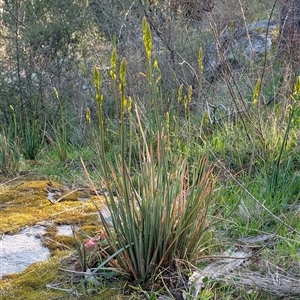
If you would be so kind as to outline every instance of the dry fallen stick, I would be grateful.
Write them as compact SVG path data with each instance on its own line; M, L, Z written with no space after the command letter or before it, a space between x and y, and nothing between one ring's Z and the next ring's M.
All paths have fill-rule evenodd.
M65 194L58 199L54 201L52 201L48 196L48 200L53 204L61 201L70 195L80 190L78 189L74 190L73 190L66 194Z
M236 286L247 286L250 288L257 288L277 297L291 297L295 299L299 299L300 291L300 275L290 274L267 261L264 262L264 264L260 264L261 268L259 271L253 271L245 267L250 264L249 253L241 252L236 252L232 254L232 258L225 259L220 261L214 262L210 264L202 270L196 270L189 279L189 285L193 290L193 295L196 299L201 291L205 286L206 279L225 281L227 284L230 283ZM240 257L240 261L236 259Z

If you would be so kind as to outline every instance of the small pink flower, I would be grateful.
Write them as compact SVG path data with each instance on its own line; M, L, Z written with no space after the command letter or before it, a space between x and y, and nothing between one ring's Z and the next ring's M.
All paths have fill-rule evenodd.
M100 237L94 237L90 239L84 241L84 246L86 250L90 250L95 247L98 243L100 239L98 238Z

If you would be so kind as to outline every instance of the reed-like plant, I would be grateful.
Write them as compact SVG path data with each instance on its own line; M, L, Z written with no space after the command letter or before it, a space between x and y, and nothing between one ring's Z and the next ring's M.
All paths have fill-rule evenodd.
M14 141L10 139L4 134L0 134L0 173L2 172L4 175L15 174L19 172L21 163L21 155L20 151L18 147L14 142Z
M28 159L34 160L36 157L41 148L42 140L42 133L43 131L39 123L39 120L35 119L31 120L26 115L23 125L22 132L23 130L21 145L22 149L22 153L23 153L25 158Z
M46 132L45 133L46 138L48 141L52 146L60 161L60 162L65 164L68 158L68 149L69 145L67 136L66 121L63 108L62 103L60 99L58 91L54 88L54 91L55 97L58 102L60 113L60 115L61 119L59 124L53 124L49 122L49 125L53 134L53 135L50 134Z
M15 111L13 106L10 106L11 111L12 115L11 122L11 126L2 129L2 133L0 133L0 172L6 175L11 174L19 173L22 157L18 144L17 127L16 116Z
M100 139L99 155L105 186L108 192L106 199L110 215L110 221L100 212L101 219L105 229L108 241L114 252L119 252L116 257L119 267L131 278L144 282L160 268L173 268L177 259L181 260L196 261L209 244L209 234L207 216L211 198L212 184L212 169L208 167L206 159L200 151L193 151L193 159L191 159L189 147L192 146L187 135L185 139L186 145L184 153L175 150L172 141L173 136L170 127L170 112L164 113L156 106L160 105L158 96L159 92L156 79L152 72L151 37L149 24L143 20L144 42L146 51L148 75L144 75L148 78L149 94L154 101L151 103L153 114L144 112L125 94L126 78L126 58L122 60L118 74L112 78L117 81L119 86L120 120L120 153L116 153L114 165L106 159L106 134L103 124L103 116L102 107L104 98L101 92L101 81L99 69L95 68L94 79ZM131 144L136 144L138 150L135 159L132 159ZM153 67L158 69L158 62L154 60ZM149 123L149 117L156 121ZM153 128L148 128L149 124L153 124ZM178 131L178 124L173 127Z
M275 193L278 192L276 190L280 187L280 175L284 175L281 179L282 180L284 181L285 175L286 174L282 174L280 173L285 173L280 171L280 166L285 149L287 144L292 124L295 118L295 115L300 112L299 111L300 87L300 76L298 76L295 83L294 88L293 94L291 95L292 103L288 108L289 112L288 116L287 125L284 134L280 149L280 150L277 157L276 158L271 178L269 187L271 191Z

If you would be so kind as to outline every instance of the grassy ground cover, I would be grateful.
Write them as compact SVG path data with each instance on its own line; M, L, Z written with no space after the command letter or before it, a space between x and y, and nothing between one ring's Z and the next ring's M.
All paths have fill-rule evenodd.
M73 253L63 260L58 252L48 264L34 265L19 276L11 276L1 282L3 298L30 299L26 291L42 299L76 298L89 299L109 298L132 299L176 299L260 299L298 298L299 294L299 223L300 160L299 137L300 115L300 79L296 75L281 100L264 106L263 99L269 99L280 84L274 74L281 68L275 64L266 68L263 78L257 78L247 90L243 77L235 79L229 76L223 83L235 81L226 97L233 97L232 101L240 101L238 107L246 106L248 110L230 114L216 122L211 122L209 110L192 111L193 89L182 85L165 100L165 82L160 67L160 61L154 56L150 27L144 18L142 27L145 52L145 71L139 75L143 95L127 91L127 61L118 57L117 50L112 50L109 73L106 78L98 67L94 69L96 117L87 108L85 124L89 131L89 144L71 144L67 142L67 120L63 119L55 140L44 144L33 162L25 161L16 143L7 143L7 137L2 135L1 153L4 178L1 193L2 232L9 232L48 218L56 222L80 225L89 238L74 238L72 246L68 241L59 241L73 247ZM105 113L106 100L103 90L108 79L114 93L114 102L118 104L117 117L109 119ZM48 200L45 190L62 189L61 184L68 186L72 193L54 205ZM38 181L13 185L16 175L8 175L17 172L31 172ZM83 188L97 194L84 204L77 201ZM199 83L203 80L202 50L199 50ZM199 271L202 279L189 284L189 279ZM15 207L22 207L26 215L15 215ZM214 101L221 103L225 93L219 93ZM105 202L110 219L100 208ZM257 65L258 71L263 70L264 65ZM238 98L231 96L243 90ZM57 268L70 270L58 273ZM96 223L101 219L102 225ZM213 84L221 85L220 81Z

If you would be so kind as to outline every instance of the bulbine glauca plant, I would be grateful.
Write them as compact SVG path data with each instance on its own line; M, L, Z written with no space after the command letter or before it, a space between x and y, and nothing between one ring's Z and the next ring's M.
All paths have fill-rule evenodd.
M207 217L212 198L213 177L212 172L202 151L195 151L196 145L191 143L187 135L184 140L185 146L185 152L174 149L176 143L172 144L172 139L176 138L173 131L178 130L179 124L176 111L163 112L156 108L161 102L157 78L152 73L151 33L149 25L144 18L143 23L144 42L147 61L146 85L152 100L152 111L147 114L142 113L138 102L126 95L126 58L121 59L120 66L116 66L117 54L114 49L111 78L119 88L115 96L118 96L120 125L119 136L120 152L116 154L113 163L107 159L106 150L106 131L104 125L104 117L102 108L105 103L104 97L101 91L101 73L96 67L94 73L95 96L97 107L100 142L99 147L99 157L103 179L107 191L106 202L110 215L110 221L100 212L101 219L104 226L108 242L114 253L118 253L116 257L118 268L130 278L142 282L147 280L162 268L175 269L175 260L181 260L193 262L198 260L210 244L210 232ZM156 126L148 129L149 118L154 118ZM191 95L185 95L185 104L187 107ZM154 68L158 68L158 61L154 60ZM192 161L190 148L194 148ZM89 112L86 114L90 123Z

